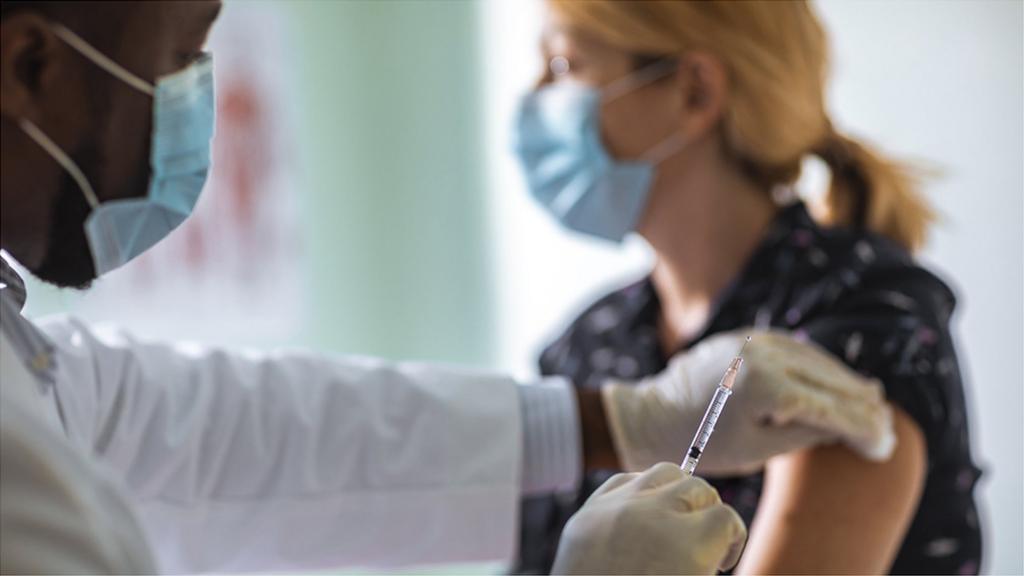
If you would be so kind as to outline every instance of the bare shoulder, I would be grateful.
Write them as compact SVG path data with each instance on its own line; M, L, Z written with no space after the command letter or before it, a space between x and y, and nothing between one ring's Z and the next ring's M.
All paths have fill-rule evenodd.
M885 462L869 462L842 446L824 446L776 457L767 465L765 486L738 573L885 573L894 560L918 505L924 485L927 454L925 439L918 425L901 410L895 409L894 423L898 444L893 456Z

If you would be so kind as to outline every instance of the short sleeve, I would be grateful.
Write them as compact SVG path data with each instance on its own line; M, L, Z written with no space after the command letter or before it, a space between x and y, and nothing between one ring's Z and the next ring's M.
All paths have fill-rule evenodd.
M921 428L927 440L930 459L934 462L948 445L964 420L964 406L960 372L949 327L949 319L954 303L953 295L942 282L923 269L908 266L866 275L857 291L820 314L809 316L797 331L831 352L858 372L881 381L889 401L912 417Z

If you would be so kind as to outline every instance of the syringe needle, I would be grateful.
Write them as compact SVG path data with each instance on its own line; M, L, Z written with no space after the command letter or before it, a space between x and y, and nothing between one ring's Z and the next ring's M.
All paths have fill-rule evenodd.
M752 337L748 335L745 340L736 356L741 357L743 352L745 349L746 345L750 343Z

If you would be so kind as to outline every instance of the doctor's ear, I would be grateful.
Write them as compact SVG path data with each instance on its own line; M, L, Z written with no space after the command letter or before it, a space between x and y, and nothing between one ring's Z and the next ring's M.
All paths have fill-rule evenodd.
M60 59L66 57L67 49L52 31L47 20L39 14L29 11L21 11L4 16L0 22L0 98L0 112L11 118L26 118L38 123L39 106L43 93L51 89L59 77Z
M728 91L728 74L725 66L716 56L702 52L690 52L680 57L677 73L677 78L680 91L681 121L681 129L689 141L697 140L716 127L724 112Z

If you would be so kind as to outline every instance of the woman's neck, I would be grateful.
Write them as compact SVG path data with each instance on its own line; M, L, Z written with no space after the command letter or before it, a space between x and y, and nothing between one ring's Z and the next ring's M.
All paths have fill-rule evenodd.
M652 280L661 303L660 331L663 347L670 351L699 334L709 320L712 305L721 292L735 279L761 240L777 210L767 191L761 190L735 172L719 165L710 159L687 166L664 167L652 192L651 203L640 230L655 251L656 259Z

